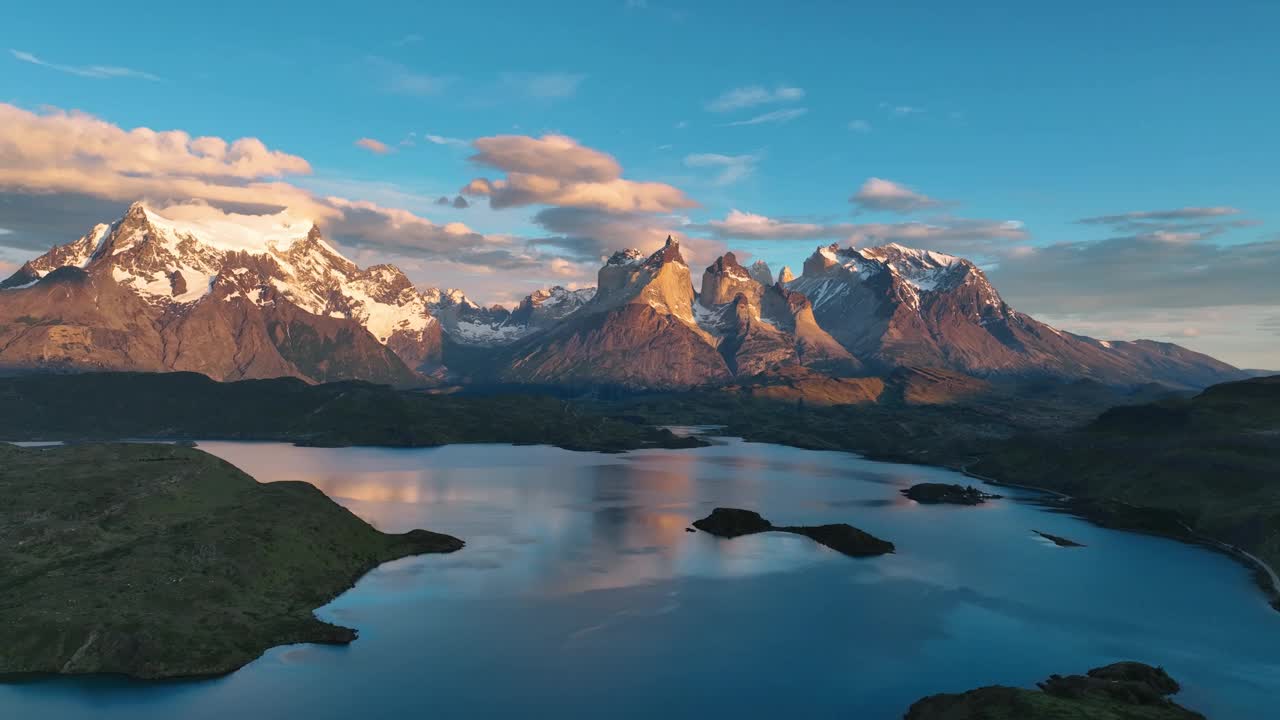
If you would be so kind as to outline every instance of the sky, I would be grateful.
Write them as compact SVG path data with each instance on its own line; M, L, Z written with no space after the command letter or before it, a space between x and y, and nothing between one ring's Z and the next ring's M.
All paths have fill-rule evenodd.
M343 252L361 264L394 261L418 284L459 287L479 302L511 302L538 287L591 285L602 258L623 247L654 248L669 234L679 237L695 274L724 251L796 270L818 245L867 246L892 242L962 255L980 263L1009 304L1063 329L1111 339L1147 338L1176 342L1244 367L1280 369L1280 53L1274 49L1280 2L1069 3L599 1L424 3L366 1L358 4L223 2L216 7L129 2L25 3L6 9L0 28L0 273L120 215L133 199L194 214L288 212L313 219Z

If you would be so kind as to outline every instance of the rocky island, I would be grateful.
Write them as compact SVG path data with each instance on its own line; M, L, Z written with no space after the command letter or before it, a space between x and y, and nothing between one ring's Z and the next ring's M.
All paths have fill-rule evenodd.
M925 504L944 504L977 505L991 499L1000 499L1000 495L985 493L972 486L964 486L957 484L929 483L920 483L900 491L903 495L917 502Z
M990 686L955 694L940 694L927 697L913 704L905 716L905 720L963 720L971 718L1006 718L1022 720L1204 720L1204 716L1172 702L1168 697L1180 691L1180 685L1162 669L1135 662L1120 662L1089 670L1087 675L1053 676L1038 684L1039 690L999 686Z
M1031 530L1034 534L1051 542L1060 547L1085 547L1082 544L1064 537L1036 530Z
M770 531L791 533L806 536L823 545L848 556L859 557L875 556L895 552L893 543L883 540L850 525L842 523L817 526L775 526L754 511L732 508L715 508L709 516L693 523L694 527L719 537L730 538Z
M349 643L357 631L318 620L313 613L378 564L410 555L457 551L464 543L455 537L421 530L400 534L382 534L306 482L260 483L228 463L196 449L156 444L91 444L35 449L0 444L0 612L0 675L36 673L116 673L145 679L217 675L231 672L278 645L303 642Z

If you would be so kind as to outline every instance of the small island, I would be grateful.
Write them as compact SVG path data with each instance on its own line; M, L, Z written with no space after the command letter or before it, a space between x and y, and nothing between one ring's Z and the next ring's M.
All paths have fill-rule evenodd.
M312 486L301 482L259 483L230 464L201 451L172 445L90 443L37 449L0 444L0 606L0 675L112 673L147 679L221 675L241 667L275 645L305 642L337 644L353 642L357 631L318 620L312 612L352 586L361 576L381 563L411 555L457 551L464 543L455 537L417 529L401 535L379 532Z
M1135 662L1120 662L1087 671L1087 675L1053 676L1038 684L1039 690L999 686L984 687L962 693L933 695L916 702L907 712L904 720L958 720L966 718L1016 718L1020 720L1097 720L1102 718L1156 720L1204 720L1204 716L1172 702L1168 697L1180 691L1180 685L1162 669Z
M1037 530L1032 530L1032 532L1041 537L1052 542L1059 547L1085 547L1082 544L1064 537L1047 533Z
M823 545L848 556L861 557L875 556L894 552L895 546L891 543L844 523L815 526L776 526L754 511L732 508L715 508L709 516L694 522L694 527L718 537L731 538L764 532L785 532L806 536Z
M944 504L977 505L992 499L999 499L1003 496L983 492L972 486L965 486L957 484L931 483L920 483L900 491L903 495L919 503L926 504Z

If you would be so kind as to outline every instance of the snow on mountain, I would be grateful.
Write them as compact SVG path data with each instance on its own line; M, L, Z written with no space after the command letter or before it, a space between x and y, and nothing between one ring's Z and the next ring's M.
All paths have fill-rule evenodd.
M282 212L271 215L228 214L195 220L134 203L119 221L98 225L77 241L53 249L23 266L11 287L22 287L60 267L73 266L92 273L108 273L115 282L137 293L143 300L169 313L183 314L218 288L217 296L226 303L241 298L257 305L268 303L278 294L306 312L318 316L349 319L360 323L382 344L391 346L408 361L419 361L434 351L411 351L415 345L432 344L431 329L436 322L428 310L428 298L414 288L406 276L392 265L379 265L362 270L325 241L311 221Z

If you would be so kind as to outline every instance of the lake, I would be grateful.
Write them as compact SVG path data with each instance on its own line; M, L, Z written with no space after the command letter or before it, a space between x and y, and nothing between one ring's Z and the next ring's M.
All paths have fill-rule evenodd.
M1244 567L1205 549L1147 536L1105 530L1026 502L1032 493L985 487L1009 497L977 507L919 506L897 492L914 482L973 482L945 470L867 461L856 456L721 439L712 448L605 455L538 447L475 445L410 450L367 448L321 449L262 443L203 442L199 445L263 481L306 480L385 532L421 527L462 537L468 546L456 554L408 558L381 566L317 614L325 620L358 628L361 637L347 648L300 645L277 648L234 674L214 680L149 684L109 678L53 678L0 685L0 718L78 719L157 719L562 717L681 718L730 717L899 718L919 696L992 684L1031 685L1052 673L1069 674L1126 658L1163 666L1184 685L1178 701L1217 720L1271 718L1280 689L1280 614L1269 608ZM685 529L717 505L754 509L777 524L849 523L897 544L897 553L869 559L848 558L802 537L775 533L724 540ZM1086 544L1084 548L1060 548L1032 533L1034 528Z

